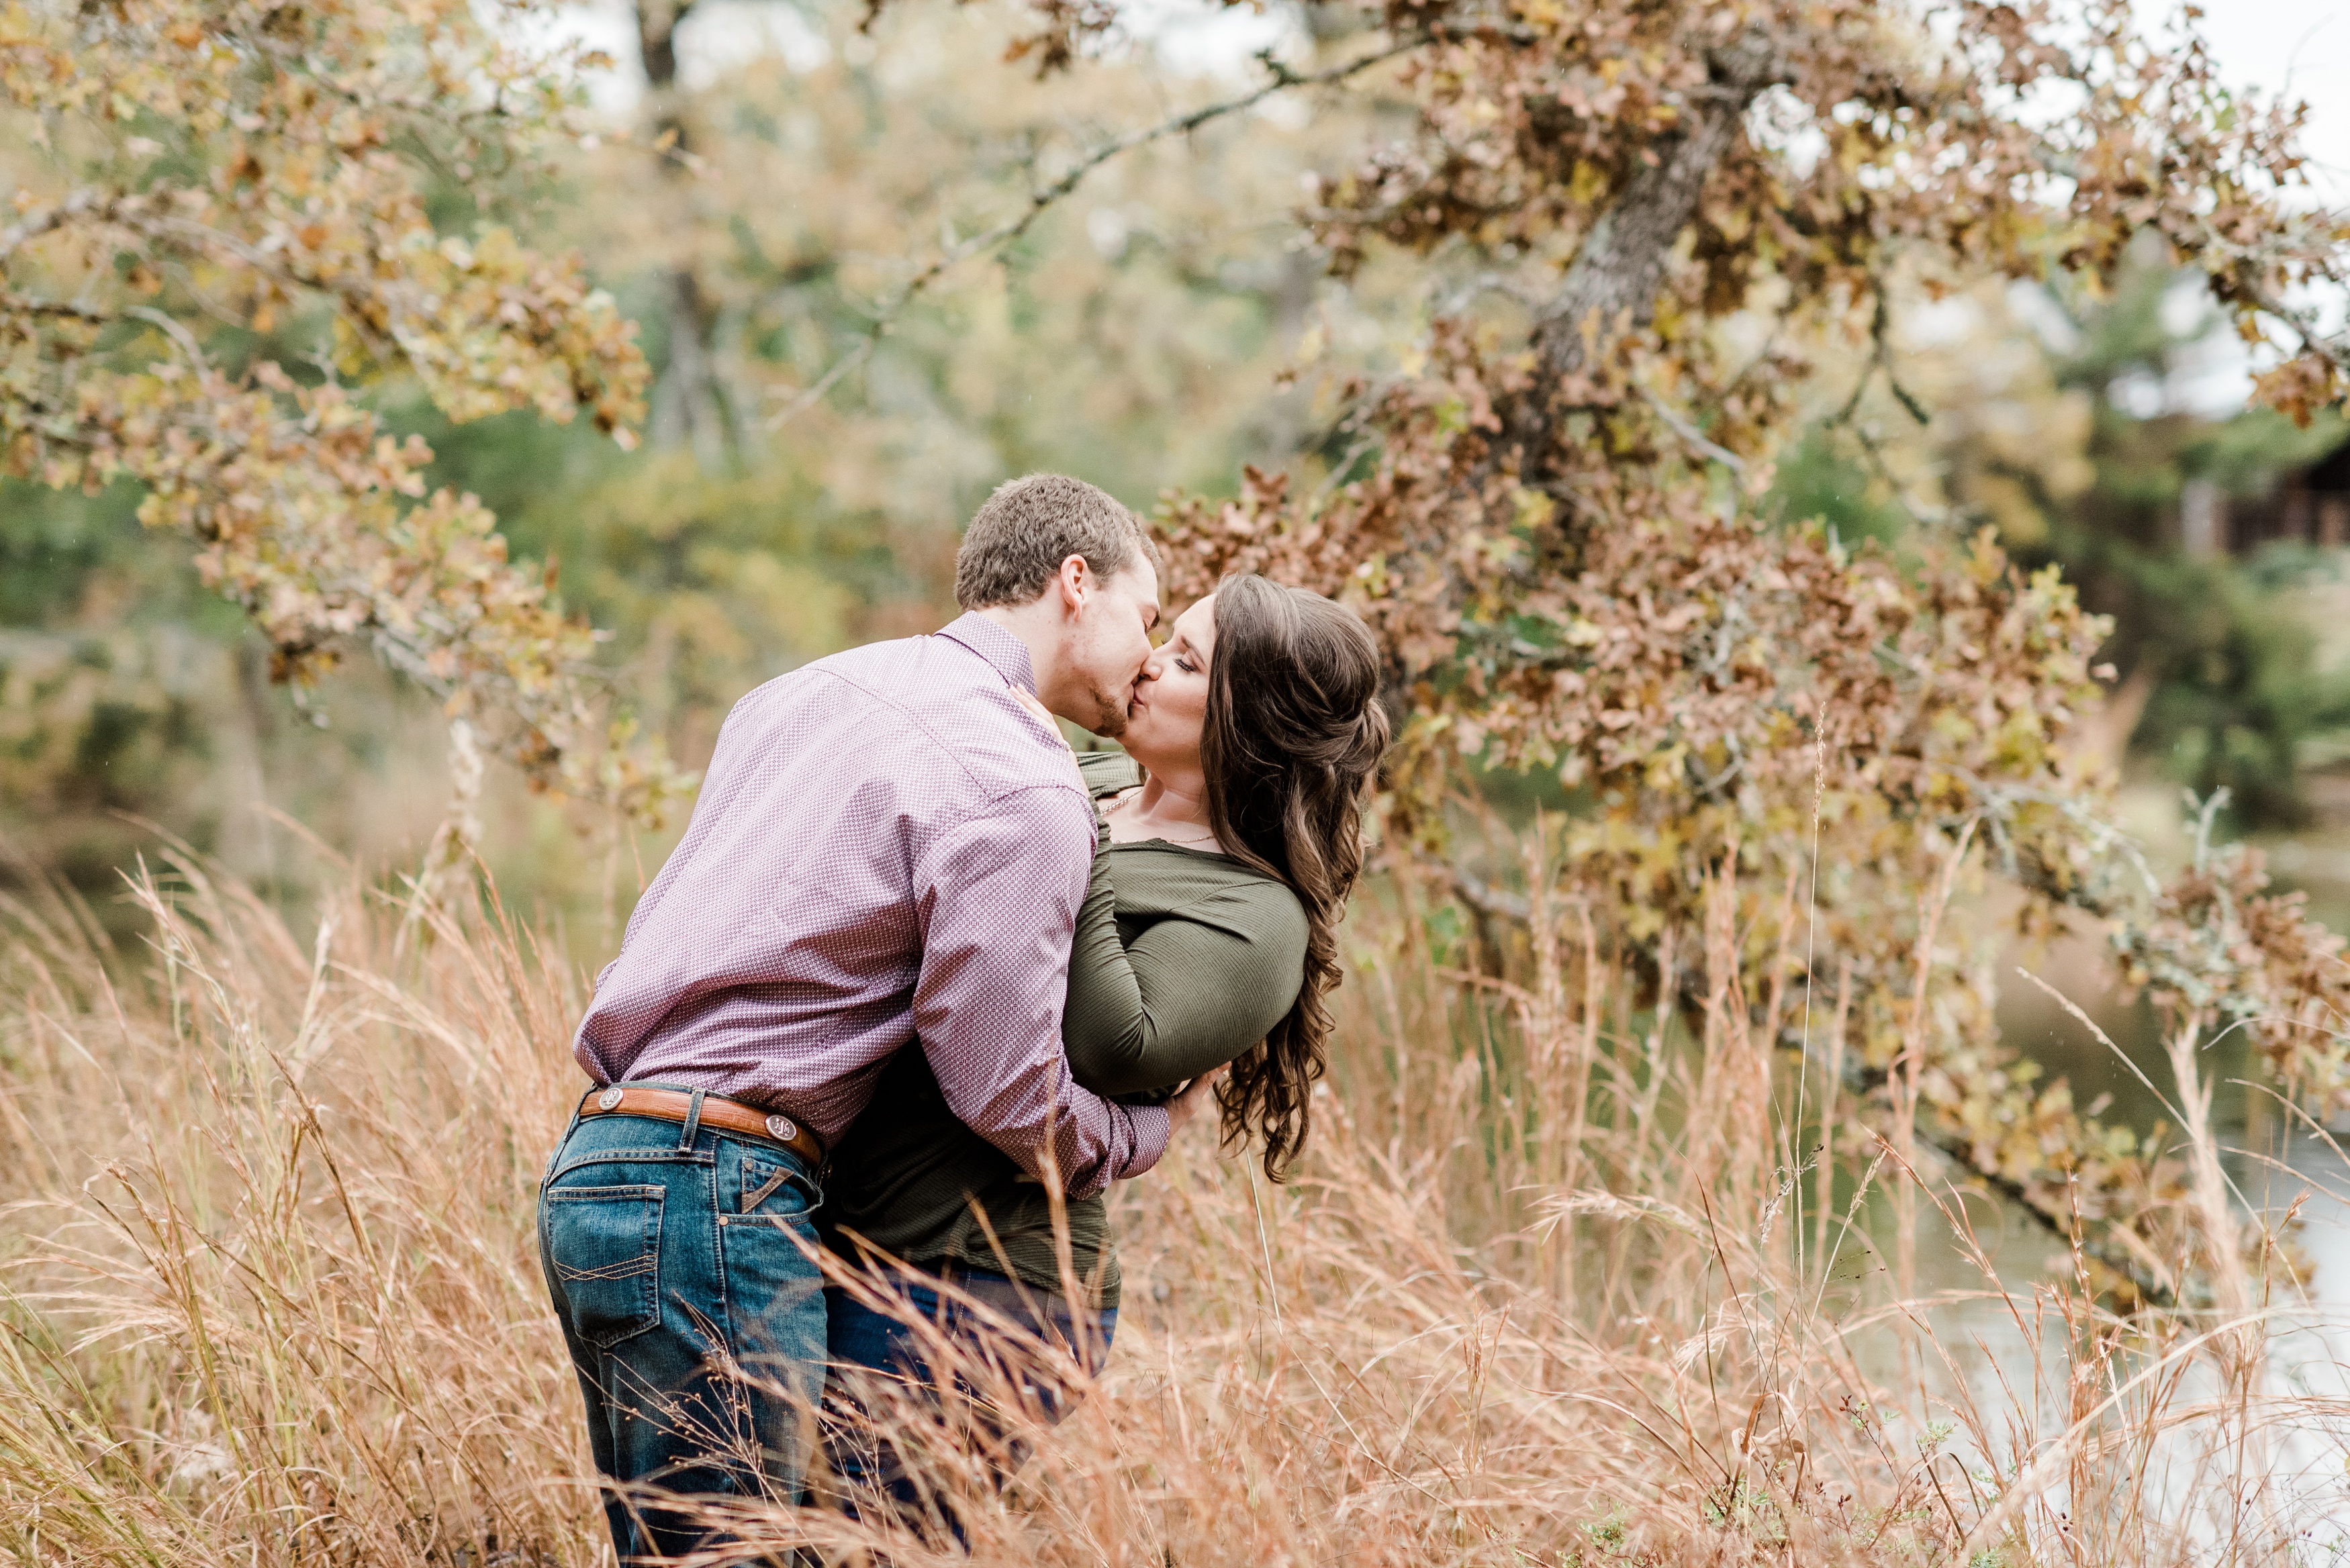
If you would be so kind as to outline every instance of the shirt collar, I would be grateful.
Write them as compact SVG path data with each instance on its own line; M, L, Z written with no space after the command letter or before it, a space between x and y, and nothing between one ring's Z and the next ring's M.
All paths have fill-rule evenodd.
M966 612L936 635L954 642L979 656L1010 683L1034 693L1036 688L1032 658L1024 642L999 624L975 612Z

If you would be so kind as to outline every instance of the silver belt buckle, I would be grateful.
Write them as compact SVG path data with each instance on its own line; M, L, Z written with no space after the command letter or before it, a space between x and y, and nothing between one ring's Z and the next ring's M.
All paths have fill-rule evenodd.
M610 1112L619 1106L623 1097L623 1090L618 1085L606 1088L597 1098L597 1104L602 1111Z
M779 1114L768 1115L765 1120L765 1127L770 1135L777 1140L788 1143L795 1137L798 1130L791 1119Z

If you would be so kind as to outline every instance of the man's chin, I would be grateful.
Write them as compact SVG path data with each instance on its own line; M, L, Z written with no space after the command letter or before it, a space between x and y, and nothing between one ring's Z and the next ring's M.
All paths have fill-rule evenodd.
M1097 698L1095 722L1087 726L1090 731L1102 738L1115 740L1123 735L1128 726L1129 715L1126 704L1105 698Z

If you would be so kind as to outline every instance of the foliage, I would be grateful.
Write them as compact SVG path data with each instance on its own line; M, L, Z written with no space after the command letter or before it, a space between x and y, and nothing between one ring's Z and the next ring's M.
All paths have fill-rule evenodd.
M2302 818L2297 774L2308 742L2350 718L2350 687L2320 670L2313 629L2279 601L2296 582L2323 575L2324 553L2281 544L2247 557L2190 553L2180 537L2179 513L2189 483L2209 483L2241 513L2255 510L2287 469L2318 460L2342 441L2339 418L2319 417L2304 431L2270 410L2210 419L2177 406L2213 339L2211 317L2191 308L2199 283L2141 255L2131 259L2102 298L2078 281L1978 288L1913 313L1939 318L1936 330L1896 335L1885 364L1932 419L1921 425L1889 394L1825 410L1776 479L1772 501L1786 517L1828 514L1848 537L1898 538L1916 518L1979 520L1998 527L2002 544L2028 566L2055 564L2115 631L2100 653L2122 677L2110 725L2200 796L2227 788L2238 825L2283 826Z
M2029 558L2058 560L2089 602L2114 618L2118 633L2106 654L2149 691L2137 743L2201 796L2227 789L2238 821L2253 826L2290 826L2303 819L2294 779L2306 742L2350 719L2350 684L2316 672L2311 628L2276 609L2282 590L2321 566L2289 545L2272 546L2253 560L2188 556L2169 536L2185 484L2199 479L2247 507L2290 466L2314 462L2341 441L2341 421L2330 412L2302 430L2273 411L2254 409L2217 422L2168 412L2136 419L2117 404L2117 390L2130 383L2167 385L2208 327L2208 320L2176 326L2163 317L2176 280L2159 268L2125 275L2108 302L2077 304L2078 348L2059 359L2060 382L2088 393L2094 420L2087 454L2097 466L2095 485L2060 508L2032 493L2046 524Z
M566 562L567 593L612 629L644 711L670 716L671 743L691 757L736 695L780 668L851 639L928 628L948 601L956 527L1003 475L1039 468L1075 471L1137 498L1167 484L1225 484L1245 453L1295 442L1303 400L1275 396L1281 342L1317 310L1313 269L1252 216L1294 193L1314 139L1270 127L1208 126L1180 146L1140 149L1110 164L1016 240L979 254L958 241L1025 208L1030 187L1087 154L1154 97L1195 99L1207 85L1139 59L1011 96L967 63L1001 48L1001 25L980 15L929 15L858 36L847 7L814 14L830 52L821 58L753 55L693 88L657 77L629 135L581 151L567 169L575 188L614 193L579 205L571 220L648 321L658 379L649 452L550 487L518 484L502 514L511 533ZM494 454L436 440L475 483ZM646 143L673 134L689 162L649 160ZM1360 325L1344 300L1334 324Z
M453 420L525 407L560 421L580 413L619 436L638 414L644 370L629 327L573 260L536 254L489 217L502 188L526 181L536 142L561 120L577 62L568 51L533 55L509 36L527 5L505 5L494 27L464 4L282 5L135 0L76 9L14 5L0 16L0 90L33 155L22 161L15 224L0 235L0 450L9 474L91 491L121 479L144 487L140 521L193 539L204 581L244 607L268 639L276 680L307 680L353 642L487 724L536 781L655 817L684 783L658 755L597 744L588 633L550 607L546 582L510 562L490 514L470 495L424 490L425 446L394 439L357 392L390 376L413 378ZM271 353L279 331L310 360L298 382Z
M575 178L616 197L584 204L577 217L608 274L629 278L662 369L650 438L689 448L706 470L788 462L898 515L960 507L1009 470L1083 466L1121 493L1149 494L1163 483L1230 483L1234 431L1295 418L1270 397L1284 343L1316 302L1315 268L1259 215L1295 196L1300 175L1338 133L1338 126L1210 122L1174 145L1141 145L1102 165L1060 202L1034 210L1033 196L1134 130L1139 103L1198 103L1213 85L1137 57L1014 92L970 64L1001 48L1002 26L983 15L925 13L856 33L847 6L815 11L820 59L754 55L699 88L656 82L629 140L608 140L576 162ZM656 130L691 150L685 168L644 156ZM1025 214L1029 227L974 248Z
M1773 1040L1798 1012L1853 1009L1861 1066L1901 1141L1919 1126L2063 1226L2073 1178L2093 1181L2092 1211L2124 1222L2162 1182L2141 1152L2043 1089L1995 1034L1984 984L1935 1000L1947 892L1980 864L2033 890L2035 922L2074 904L2136 930L2156 919L2149 883L2097 821L2103 781L2079 743L2098 691L2091 658L2108 632L2054 570L2017 570L1990 535L1921 537L1908 559L1750 519L1776 454L1800 432L1812 368L1860 350L1855 401L1874 379L1922 419L1888 356L1896 282L1933 296L2043 274L2107 288L2143 246L2198 275L2240 332L2284 343L2261 396L2299 420L2334 397L2341 349L2285 302L2350 267L2335 221L2296 207L2298 109L2263 106L2221 89L2188 17L2171 42L2142 35L2126 5L1513 6L1505 18L1436 4L1378 16L1389 36L1413 45L1399 72L1417 122L1324 177L1305 219L1340 275L1393 246L1470 275L1474 301L1436 317L1418 359L1346 390L1368 472L1309 493L1260 474L1230 504L1176 499L1163 514L1185 595L1234 568L1263 569L1357 603L1383 638L1402 726L1392 824L1437 854L1465 764L1551 768L1596 804L1568 832L1554 894L1581 901L1611 950L1642 958L1669 992L1675 934L1733 918L1750 935L1738 991ZM1115 7L1042 5L1048 34L1066 42L1106 26ZM2330 1095L2330 1046L2302 1038L2286 1078ZM2291 947L2303 926L2289 916L2266 935Z

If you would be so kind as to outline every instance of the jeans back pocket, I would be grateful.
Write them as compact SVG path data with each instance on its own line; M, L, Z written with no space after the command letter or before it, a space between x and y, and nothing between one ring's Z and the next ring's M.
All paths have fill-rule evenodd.
M653 1327L660 1318L659 1262L665 1189L659 1186L557 1187L546 1191L542 1218L546 1251L574 1334L588 1344L605 1349Z

